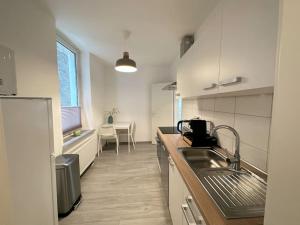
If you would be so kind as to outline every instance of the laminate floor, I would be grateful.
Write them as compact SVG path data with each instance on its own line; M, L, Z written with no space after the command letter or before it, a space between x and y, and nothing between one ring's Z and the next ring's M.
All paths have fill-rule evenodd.
M59 221L59 225L172 225L166 201L162 189L160 175L157 165L156 150L156 146L144 143L138 143L135 150L132 150L129 154L127 151L127 145L121 145L118 157L114 150L114 146L110 146L95 160L95 164L81 177L82 201L78 208L69 215Z

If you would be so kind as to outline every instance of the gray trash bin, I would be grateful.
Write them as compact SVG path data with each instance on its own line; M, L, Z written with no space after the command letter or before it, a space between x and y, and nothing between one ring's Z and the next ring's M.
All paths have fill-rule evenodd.
M57 196L58 212L59 216L65 216L69 214L80 201L81 197L80 175L79 162L79 155L75 154L67 154L56 157L56 169L57 191Z

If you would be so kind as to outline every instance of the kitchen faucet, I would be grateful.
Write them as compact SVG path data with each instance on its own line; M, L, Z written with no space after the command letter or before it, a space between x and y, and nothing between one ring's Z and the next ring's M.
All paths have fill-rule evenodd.
M240 139L239 135L235 129L229 126L225 125L221 125L214 127L211 131L211 136L214 136L217 130L222 129L226 129L230 131L234 134L236 139L235 145L235 149L234 158L230 157L227 159L230 163L233 169L239 171L240 171L240 152L239 154L240 148Z

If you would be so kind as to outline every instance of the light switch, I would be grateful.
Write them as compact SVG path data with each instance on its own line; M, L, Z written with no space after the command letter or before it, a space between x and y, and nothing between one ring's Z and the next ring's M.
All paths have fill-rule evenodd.
M17 94L16 85L15 59L14 58L14 51L7 47L0 45L0 95L15 95Z

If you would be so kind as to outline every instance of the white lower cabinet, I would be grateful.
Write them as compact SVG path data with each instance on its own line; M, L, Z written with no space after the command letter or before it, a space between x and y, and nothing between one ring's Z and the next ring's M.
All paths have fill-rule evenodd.
M206 225L204 220L195 203L192 196L189 191L184 182L175 164L169 155L169 208L173 224L174 225Z
M200 225L206 225L206 224L202 215L197 207L195 202L191 194L187 188L185 184L184 186L183 189L183 201L182 205L183 217L182 224L185 225L189 225L193 224Z
M184 184L180 174L170 156L169 157L169 209L171 216L173 224L174 225L182 225L182 211L181 206L182 202L183 190Z

